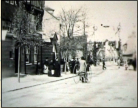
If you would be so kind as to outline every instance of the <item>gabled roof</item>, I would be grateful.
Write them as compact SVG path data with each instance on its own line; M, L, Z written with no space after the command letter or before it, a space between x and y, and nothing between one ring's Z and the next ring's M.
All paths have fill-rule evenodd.
M46 12L56 19L59 20L56 16L53 15L54 9L51 8L46 6L44 9ZM51 12L52 12L52 13L51 14Z

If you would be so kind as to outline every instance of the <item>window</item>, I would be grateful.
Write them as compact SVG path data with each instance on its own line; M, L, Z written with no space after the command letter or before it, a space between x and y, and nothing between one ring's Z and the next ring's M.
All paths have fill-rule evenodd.
M10 4L14 5L14 1L10 1Z
M5 1L7 3L11 3L9 1Z
M37 63L38 58L37 57L38 53L38 49L35 45L34 50L34 63Z
M17 5L17 2L19 1L14 1L8 0L10 1L5 1L5 2L10 4L13 5Z
M30 3L30 0L26 0L27 3Z
M11 50L10 50L9 54L11 61L14 57L14 49L13 49Z
M11 28L11 23L7 21L2 21L2 29L5 29L10 30L11 29L10 26Z
M30 47L26 47L26 63L30 63Z
M35 20L35 16L31 14L29 14L29 16L31 19L29 26L29 32L31 33L35 31L36 29L36 27L35 22L36 24Z

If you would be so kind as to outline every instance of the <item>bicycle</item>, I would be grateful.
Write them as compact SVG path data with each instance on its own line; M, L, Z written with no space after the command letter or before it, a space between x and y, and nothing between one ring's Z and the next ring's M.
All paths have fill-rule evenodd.
M92 72L85 72L87 71L83 72L80 72L78 67L79 66L75 65L73 71L74 74L76 70L76 75L77 76L73 77L75 83L79 83L81 80L82 83L87 82L87 83L91 81L92 77Z

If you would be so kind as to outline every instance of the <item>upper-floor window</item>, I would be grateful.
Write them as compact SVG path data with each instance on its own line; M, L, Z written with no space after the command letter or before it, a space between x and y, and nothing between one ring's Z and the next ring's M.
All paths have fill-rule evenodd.
M16 3L14 1L10 1L10 4L14 5Z
M13 5L17 5L17 1L13 1L9 0L10 1L5 1L5 2L10 4Z
M6 3L10 3L10 1L5 1Z

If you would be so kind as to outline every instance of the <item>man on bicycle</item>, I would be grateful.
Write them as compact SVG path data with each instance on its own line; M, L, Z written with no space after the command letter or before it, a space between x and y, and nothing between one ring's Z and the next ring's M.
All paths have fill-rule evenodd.
M84 77L82 77L82 82L84 82L84 80L86 80L87 79L86 68L87 67L84 57L81 57L80 64L80 71L79 69L80 73L84 73ZM85 77L85 79L83 78ZM81 78L80 77L80 79L81 79Z

